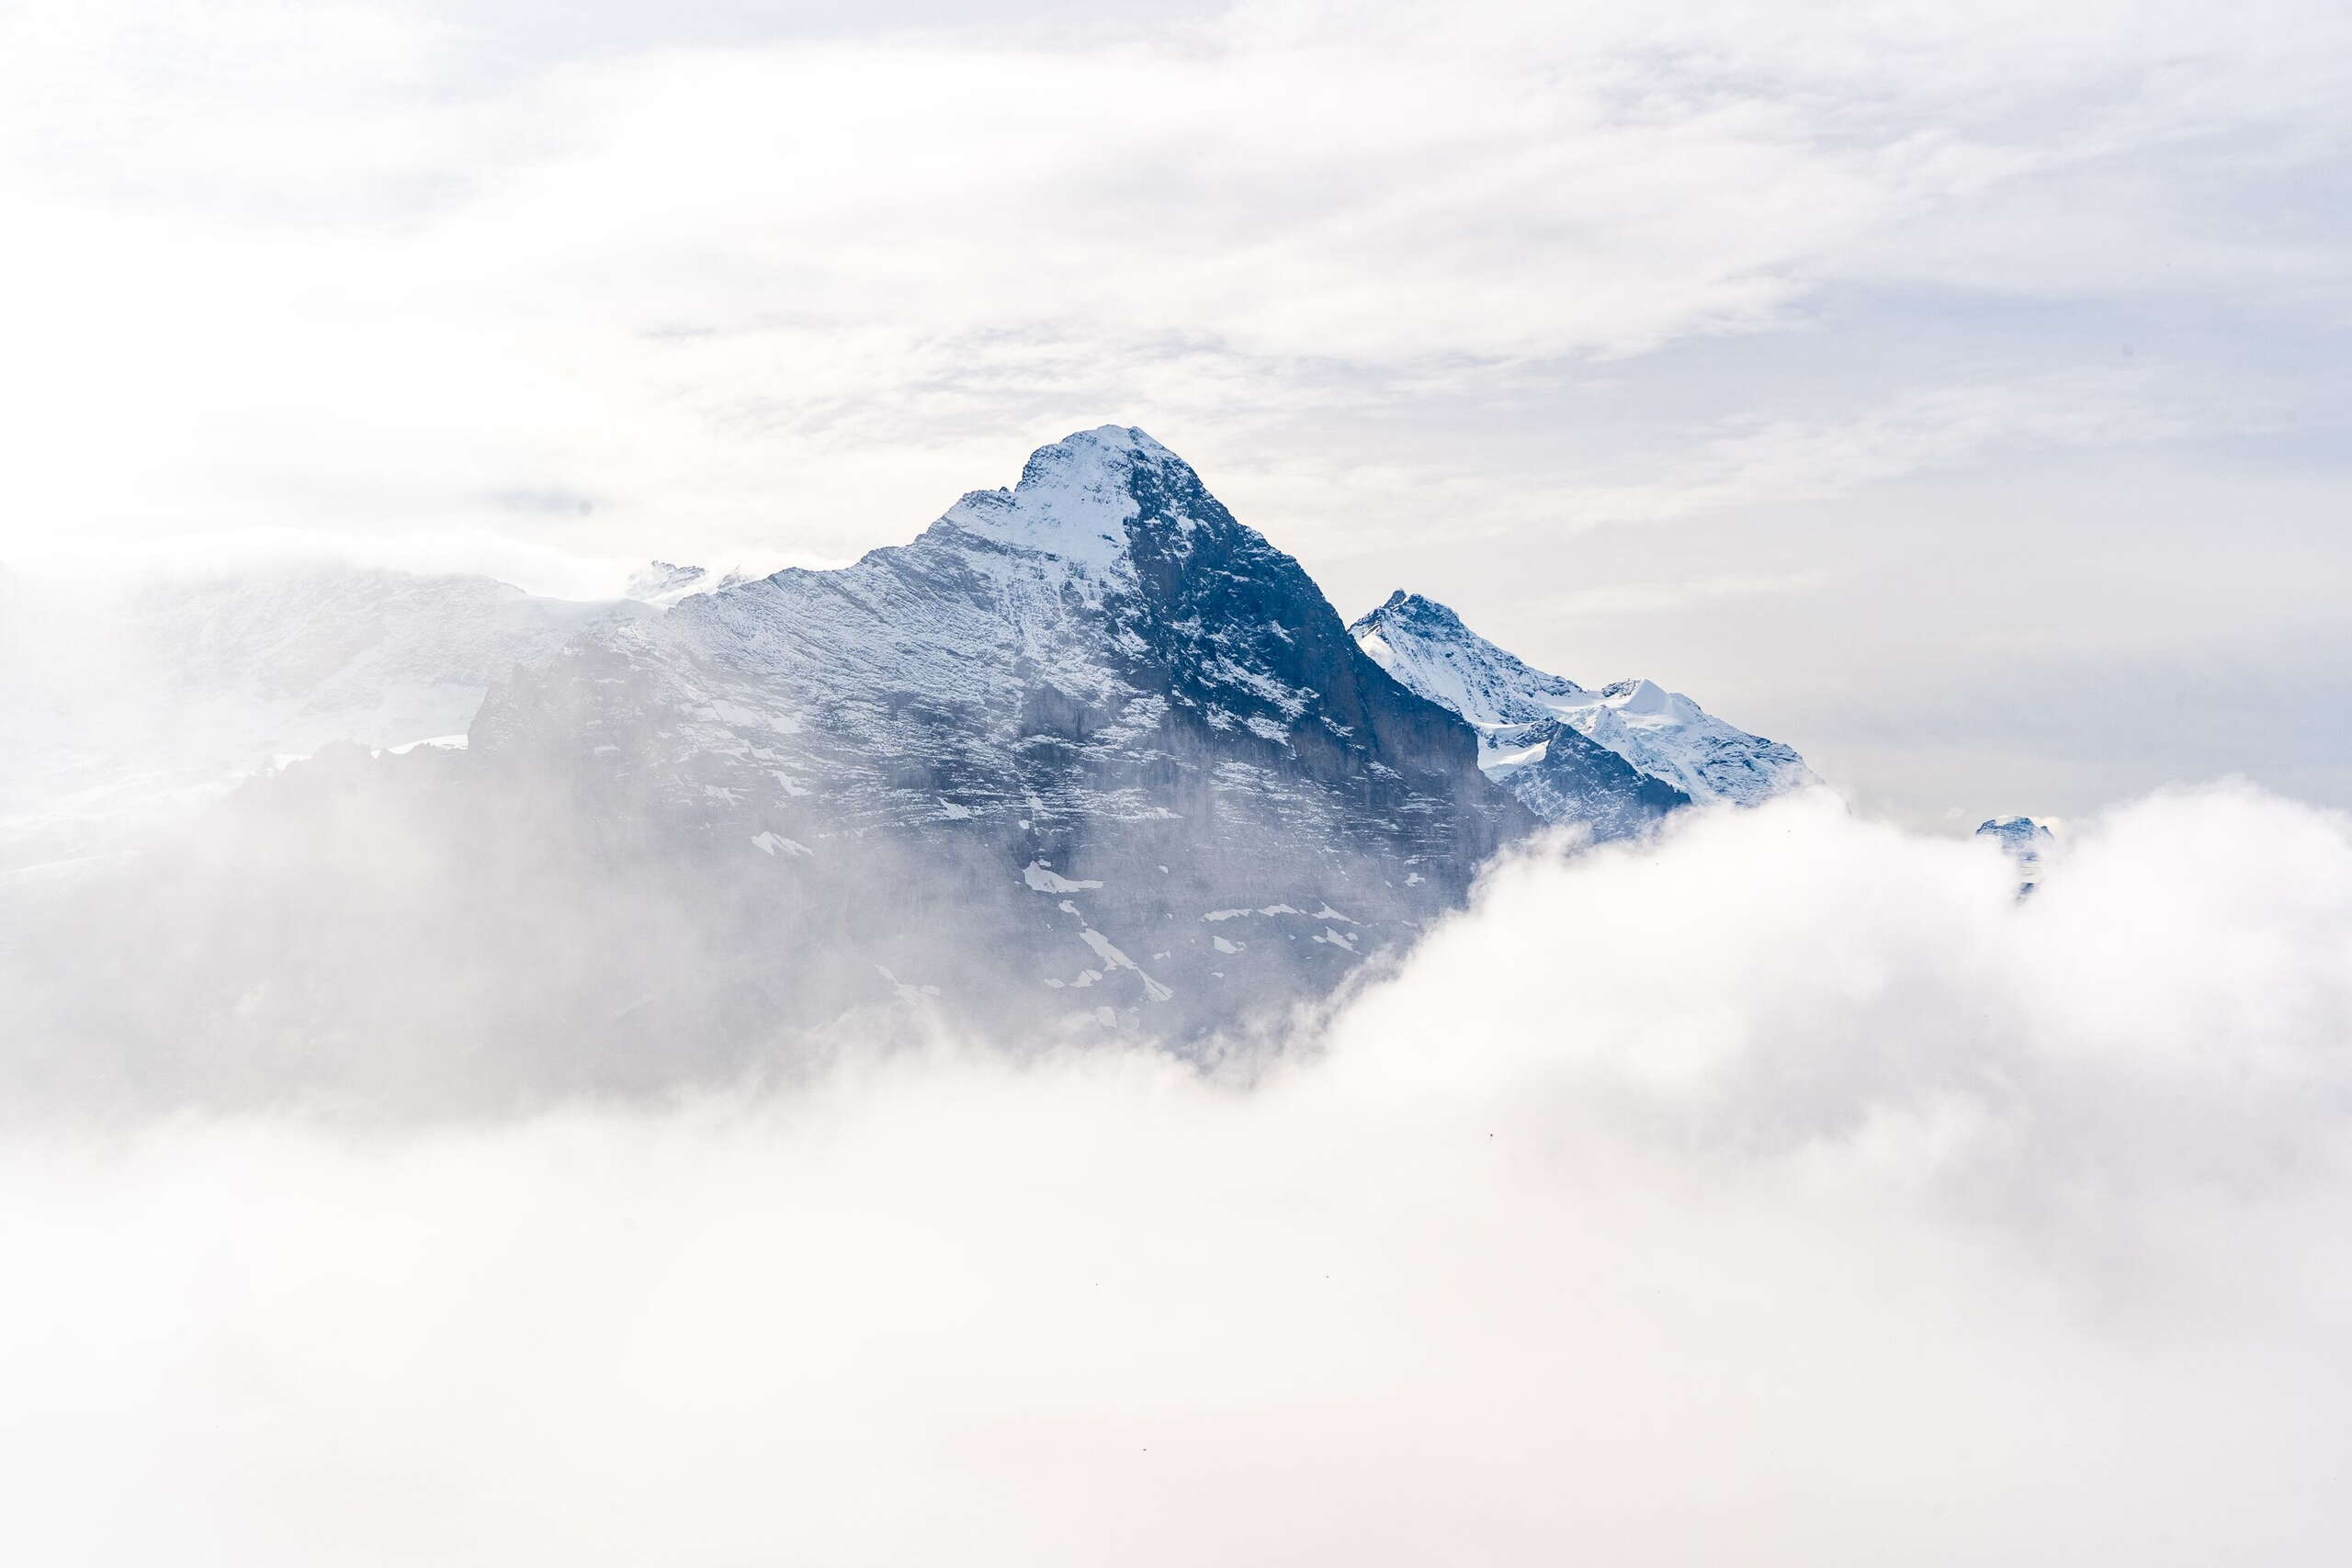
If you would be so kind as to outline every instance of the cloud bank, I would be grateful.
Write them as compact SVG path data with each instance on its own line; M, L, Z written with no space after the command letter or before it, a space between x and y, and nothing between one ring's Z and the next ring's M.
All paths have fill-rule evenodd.
M1456 1562L2324 1563L2340 1546L2351 1279L2335 1242L2352 1217L2352 832L2342 818L2227 787L2149 798L2075 828L2061 867L2022 905L1996 852L1859 822L1825 797L1687 822L1658 845L1526 858L1496 873L1476 906L1279 1060L1236 1077L1113 1052L1017 1061L941 1045L852 1064L805 1092L588 1104L526 1117L360 1130L297 1115L167 1118L107 1133L25 1131L0 1150L0 1371L8 1554L39 1561L327 1563Z

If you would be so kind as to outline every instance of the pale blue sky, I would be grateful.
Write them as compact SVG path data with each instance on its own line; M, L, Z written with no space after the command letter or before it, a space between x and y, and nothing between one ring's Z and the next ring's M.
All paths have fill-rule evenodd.
M2170 781L2240 772L2312 799L2352 806L2346 396L2352 31L2335 6L996 6L32 4L0 17L0 210L10 230L0 409L14 430L0 554L153 558L231 535L314 534L573 586L627 558L835 560L906 536L967 489L1009 481L1030 446L1107 420L1141 424L1192 459L1236 511L1305 559L1349 615L1400 585L1444 598L1499 641L1586 682L1645 673L1804 750L1868 807L1950 823L2010 809L2065 814Z

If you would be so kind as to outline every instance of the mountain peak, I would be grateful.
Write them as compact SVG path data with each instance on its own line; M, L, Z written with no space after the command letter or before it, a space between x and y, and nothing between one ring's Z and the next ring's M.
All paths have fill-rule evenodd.
M1231 520L1189 464L1138 427L1106 424L1064 437L1033 451L1014 489L968 492L943 521L998 543L1046 554L1100 572L1117 569L1127 559L1129 525L1139 522L1170 524L1186 532L1196 523Z
M1354 627L1376 626L1385 624L1408 625L1430 633L1443 633L1464 637L1474 637L1457 614L1447 605L1399 587L1377 607L1359 619Z
M1401 940L1459 899L1487 852L1532 823L1480 771L1474 734L1373 667L1305 569L1219 504L1183 461L1139 430L1107 425L1038 448L1015 487L971 492L909 544L880 547L842 569L785 570L734 593L714 593L514 678L484 709L473 760L487 769L550 755L593 773L684 863L716 855L760 909L760 950L837 953L854 942L873 962L795 968L785 1006L820 1008L854 999L876 964L968 998L991 997L1028 1028L1041 1016L1088 1029L1224 1025L1262 1001L1333 985L1376 946ZM949 907L985 941L958 954L928 939L901 946L896 908L907 900Z
M1196 472L1184 460L1137 427L1107 424L1075 433L1035 450L1027 459L1014 493L1057 494L1069 491L1130 491L1137 477L1180 477L1194 487L1200 484Z
M735 586L751 580L752 574L739 567L721 573L702 566L682 564L656 558L632 575L623 590L623 597L667 608L689 597Z
M1029 461L1033 465L1054 453L1086 451L1115 452L1159 458L1173 458L1176 455L1139 427L1109 423L1076 432L1034 451Z
M1475 727L1541 722L1553 716L1544 699L1570 696L1582 691L1574 682L1532 669L1512 654L1472 632L1454 611L1439 602L1398 589L1380 606L1358 619L1349 629L1365 653L1408 688L1451 710Z
M667 605L709 586L709 573L701 566L682 564L656 558L632 574L622 591L624 598Z
M1646 680L1622 681L1595 692L1532 666L1473 632L1450 607L1400 589L1350 627L1363 651L1410 690L1458 714L1482 736L1482 766L1540 814L1557 820L1558 780L1539 777L1534 769L1559 750L1562 728L1623 760L1635 774L1668 787L1678 800L1752 804L1814 780L1794 750L1742 731L1706 714L1692 701ZM1583 788L1595 783L1595 758L1580 763Z

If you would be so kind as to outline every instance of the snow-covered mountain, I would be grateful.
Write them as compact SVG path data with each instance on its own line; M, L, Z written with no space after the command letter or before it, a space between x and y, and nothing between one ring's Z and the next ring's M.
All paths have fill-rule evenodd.
M1481 767L1544 820L1587 822L1600 837L1621 833L1679 806L1693 803L1748 805L1818 782L1793 748L1749 734L1703 712L1692 700L1640 679L1593 689L1533 668L1472 631L1444 604L1400 590L1349 628L1364 652L1408 688L1462 716L1479 734Z
M1476 638L1443 607L1400 595L1350 629L1297 562L1230 514L1183 461L1137 429L1105 425L1038 449L1012 488L970 492L916 537L833 570L786 570L754 581L655 561L613 603L540 601L485 579L349 572L266 574L184 586L129 617L142 668L169 670L122 702L76 709L62 756L107 775L254 776L172 844L44 890L0 877L26 942L0 956L21 1008L77 1073L139 1048L229 1061L290 1053L322 1080L390 1095L450 1060L481 1093L499 1081L481 1041L599 1084L728 1071L847 1015L936 1016L957 1028L1022 1039L1122 1034L1203 1048L1319 998L1459 904L1494 851L1548 819L1629 834L1688 800L1752 799L1808 778L1799 759L1640 682L1589 693ZM137 987L66 986L52 977L112 950L142 955Z
M872 990L876 974L1027 999L1033 1013L1156 1032L1224 1021L1268 998L1319 994L1371 951L1399 942L1462 895L1480 862L1526 819L1477 770L1476 737L1363 657L1298 563L1229 514L1182 460L1138 430L1106 425L1038 450L1013 489L971 492L910 545L878 549L838 571L793 570L682 599L663 618L610 625L493 690L472 732L482 766L525 766L596 780L604 810L654 823L676 853L797 923L818 889L842 901L862 960L845 972ZM905 910L955 908L978 963Z

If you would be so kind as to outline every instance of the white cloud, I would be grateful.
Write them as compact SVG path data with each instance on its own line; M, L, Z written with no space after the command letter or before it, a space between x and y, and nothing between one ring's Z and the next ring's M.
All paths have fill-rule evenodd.
M2352 998L2352 839L2343 819L2226 789L2157 797L2075 828L2061 869L2023 906L1994 851L1858 823L1824 799L1692 821L1666 843L1504 870L1472 913L1341 1013L1327 1045L1239 1085L1115 1054L1014 1063L945 1051L854 1068L804 1095L385 1131L266 1115L85 1135L22 1130L0 1155L0 1220L13 1287L0 1301L11 1555L241 1562L2329 1562L2341 1540L2343 1225L2351 1213L2343 1047Z
M1151 428L1354 609L1408 581L1548 651L1573 629L1524 624L1560 588L1657 606L1611 646L1561 649L1579 668L1657 669L1696 694L1766 697L1746 722L1857 760L1856 785L1932 814L1951 803L1941 758L1887 759L1883 739L1936 705L1928 671L1964 658L2029 551L2099 580L2064 617L2120 687L2157 664L2215 670L2237 658L2244 610L2346 571L2341 490L2347 42L2341 7L2289 4L2251 17L2125 4L1577 5L1347 6L1030 8L913 0L882 8L492 5L36 4L0 20L0 224L35 239L0 254L0 418L13 457L0 486L0 556L142 550L155 537L280 529L430 540L500 536L600 559L842 558L906 536L966 489L1009 480L1032 445L1110 418ZM1712 601L1659 607L1651 584L1798 576L1828 566L1761 666ZM2065 809L2216 764L2182 756L2172 710L2144 705ZM2267 740L2218 761L2342 799L2340 762ZM1995 794L2034 795L2033 735L2002 737ZM2279 691L2309 682L2276 659L2256 672ZM1481 561L1511 592L1458 592ZM2308 734L2286 704L2262 733ZM2311 666L2347 663L2339 631ZM2213 557L2193 540L2259 538ZM1642 538L1596 547L1601 523Z
M11 226L44 238L11 256L10 334L27 375L5 410L25 449L9 509L33 527L393 526L421 512L446 526L498 519L497 493L553 485L596 498L605 512L567 530L608 549L662 530L829 551L878 541L1000 466L999 448L1111 413L1177 425L1214 445L1241 440L1307 396L1366 411L1423 397L1434 379L1501 389L1527 359L1631 355L1680 339L1781 325L1827 280L1874 276L1916 225L1977 213L1969 233L2004 243L2015 231L1987 203L2058 168L2229 134L2270 137L2333 126L2324 51L2280 51L2240 29L2022 6L2001 28L1931 7L1838 8L1793 27L1778 12L1703 6L1634 25L1612 11L1474 7L1436 35L1410 11L1262 6L1159 40L1112 38L1072 48L913 32L605 52L476 82L466 26L392 6L209 7L200 23L133 6L28 8L12 28L6 138L21 180ZM1976 288L2046 264L2039 245L1979 261ZM2170 219L2095 202L2101 238Z

